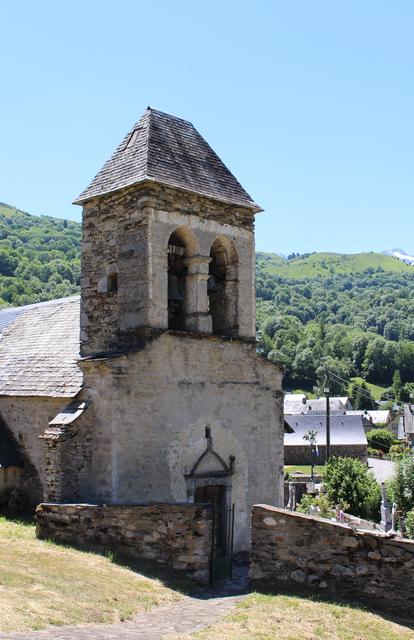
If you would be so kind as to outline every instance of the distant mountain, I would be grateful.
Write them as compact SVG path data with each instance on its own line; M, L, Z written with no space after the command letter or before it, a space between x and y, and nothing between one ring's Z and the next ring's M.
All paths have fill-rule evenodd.
M392 256L375 253L348 254L318 253L290 256L285 260L274 254L258 252L256 256L256 290L259 351L271 361L281 363L286 371L284 380L286 388L306 390L318 386L319 391L325 380L324 365L336 374L334 395L348 394L347 384L341 382L358 376L372 384L387 388L392 384L394 373L398 370L404 384L414 383L414 267Z
M388 250L383 252L384 255L386 255L394 257L403 262L409 265L414 266L414 256L409 255L404 251L401 249L396 249Z
M0 201L0 307L7 305L16 306L71 295L79 292L81 224L76 222L47 216L35 216ZM277 276L291 281L317 277L328 278L334 275L388 273L414 275L414 257L408 256L398 248L386 254L372 253L349 254L323 253L291 254L287 257L282 254L257 252L256 259L258 274ZM395 253L400 253L406 260L396 259Z
M258 252L256 256L256 262L259 269L273 276L279 276L289 279L298 279L318 277L330 277L335 274L358 274L380 272L405 273L413 274L410 264L398 260L392 255L371 252L354 254L326 253L308 253L284 259L278 254Z

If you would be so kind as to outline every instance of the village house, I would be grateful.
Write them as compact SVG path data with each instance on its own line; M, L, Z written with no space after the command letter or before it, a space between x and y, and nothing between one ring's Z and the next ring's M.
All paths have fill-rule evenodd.
M22 487L33 502L127 505L150 502L164 504L211 503L217 511L235 506L234 544L235 552L249 549L251 506L258 502L283 505L283 416L282 369L256 355L254 256L254 215L261 210L189 122L149 108L75 203L83 206L81 296L58 300L0 312L2 327L0 365L0 414L32 465L31 481Z
M291 432L286 431L284 438L284 456L286 465L297 465L324 464L326 456L326 417L319 415L302 415L298 414L293 416L285 416L285 421ZM333 415L330 418L330 435L331 455L336 456L357 458L365 462L367 458L367 441L361 416ZM310 431L316 432L316 447L311 451L310 443L303 437Z
M318 414L326 412L326 397L319 397L315 399L310 399L304 394L285 394L284 401L284 414L289 415L306 414L311 413ZM342 414L352 409L352 405L350 399L347 397L330 397L329 402L330 412L335 413Z
M347 411L347 415L361 415L363 419L366 432L375 428L385 428L392 432L397 439L398 435L399 417L399 412L393 412L387 409L388 410L359 410Z

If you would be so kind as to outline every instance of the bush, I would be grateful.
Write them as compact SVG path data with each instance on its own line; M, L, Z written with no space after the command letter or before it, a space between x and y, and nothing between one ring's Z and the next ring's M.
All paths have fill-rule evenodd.
M368 470L367 466L359 460L350 458L338 458L332 457L326 465L323 474L323 485L325 493L332 504L343 504L347 503L349 506L349 513L358 517L370 519L377 521L379 517L381 498L380 488L374 477Z
M374 448L382 450L384 453L388 453L391 447L394 443L394 438L393 434L389 431L385 429L374 429L369 431L366 435L369 445Z
M326 494L321 494L314 496L308 494L304 494L300 502L296 507L296 511L302 513L309 514L311 506L319 507L320 511L320 517L325 518L331 518L335 516L334 505L330 501Z
M414 456L406 456L398 462L395 475L388 483L388 488L392 501L397 503L398 509L405 515L410 511L414 509Z
M374 456L382 458L383 456L383 451L380 450L375 448L369 447L367 449L368 456Z
M405 457L411 453L411 451L409 447L407 447L403 444L399 444L397 445L392 445L390 448L390 454L391 460L396 461L401 460Z
M406 517L405 523L407 535L410 538L414 538L414 510L410 510L412 511L409 511Z

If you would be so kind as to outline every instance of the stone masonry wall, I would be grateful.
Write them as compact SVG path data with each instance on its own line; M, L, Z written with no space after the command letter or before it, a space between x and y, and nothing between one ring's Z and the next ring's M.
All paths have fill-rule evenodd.
M42 436L44 447L43 493L43 500L50 502L82 502L90 500L91 442L95 421L94 405L87 408L73 423L59 425L51 425L47 428Z
M37 528L35 533L39 539L52 539L61 543L87 547L102 551L114 551L129 556L149 561L184 574L199 583L206 584L209 580L209 566L212 541L212 516L210 508L187 504L155 504L124 506L101 506L85 504L39 504L36 513Z
M110 350L137 340L136 331L143 327L162 329L168 328L167 305L167 249L169 236L179 227L185 227L195 236L199 258L209 261L211 246L216 238L223 237L234 244L238 257L237 278L239 283L237 301L238 336L255 338L254 305L254 243L253 230L254 216L249 209L226 204L159 185L152 184L136 186L89 202L83 208L83 226L81 296L81 351L83 355ZM109 291L106 284L108 275L117 273L118 293Z
M149 340L141 350L116 358L86 360L80 363L84 374L85 394L92 402L96 418L91 434L91 494L87 501L102 504L128 504L147 501L184 503L193 499L186 477L206 449L206 426L210 429L214 449L227 464L233 455L235 459L233 472L227 484L232 483L227 505L235 504L234 552L248 551L250 544L250 512L253 504L263 501L282 506L283 502L283 397L281 389L282 372L274 365L256 355L255 344L229 339L223 340L214 336L202 337L189 333L174 334L167 332ZM225 479L217 478L215 484L223 484ZM205 485L215 479L208 476Z
M413 578L414 560L414 540L398 539L379 531L356 530L346 525L265 505L255 505L252 514L251 580L258 585L269 587L301 588L314 593L321 593L354 601L360 601L397 611L410 611L414 604Z
M319 456L311 455L309 446L290 445L284 447L284 451L285 465L308 465L312 462L315 464L321 464L325 463L326 449L324 445L318 446L319 452ZM367 460L367 445L331 445L331 455L339 457L349 457L359 459L365 463Z

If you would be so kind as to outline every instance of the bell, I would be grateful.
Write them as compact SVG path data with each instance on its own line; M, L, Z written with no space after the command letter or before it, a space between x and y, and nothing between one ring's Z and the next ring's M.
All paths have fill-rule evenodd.
M183 302L183 293L181 289L179 278L174 274L168 274L168 300Z
M217 286L216 279L214 275L210 275L207 282L207 292L208 294L215 293L217 290Z

